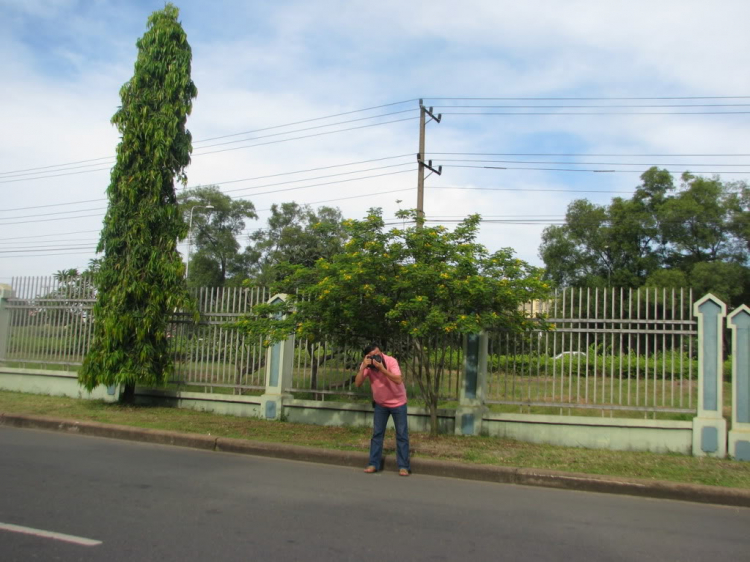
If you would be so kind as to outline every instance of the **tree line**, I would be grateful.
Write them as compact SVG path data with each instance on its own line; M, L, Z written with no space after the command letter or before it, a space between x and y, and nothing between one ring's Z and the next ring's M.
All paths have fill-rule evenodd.
M563 226L549 226L544 232L539 253L545 265L547 278L556 286L589 287L691 287L699 294L711 292L732 306L747 302L750 295L750 271L748 257L750 246L750 189L746 181L728 182L716 176L708 178L684 172L677 185L670 171L653 167L642 174L640 183L630 199L615 197L609 204L597 205L585 199L575 200L568 206Z
M183 191L178 198L184 220L188 223L191 210L195 209L192 222L190 264L188 283L190 287L213 286L239 286L246 282L269 287L278 277L277 266L283 263L312 266L319 258L329 258L342 250L347 235L343 227L343 217L339 209L325 206L314 209L310 206L289 202L273 205L265 228L258 228L244 235L246 221L258 218L253 203L247 200L233 199L214 186L202 186ZM243 248L239 241L244 241L247 245Z

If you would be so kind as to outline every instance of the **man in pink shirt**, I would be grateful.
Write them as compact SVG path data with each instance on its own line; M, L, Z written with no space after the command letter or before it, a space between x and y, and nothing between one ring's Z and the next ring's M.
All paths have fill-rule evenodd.
M366 378L369 378L373 396L374 414L373 435L371 441L369 462L365 472L374 474L381 467L383 443L386 426L389 416L393 417L396 434L396 450L399 475L407 477L410 473L409 446L407 412L407 396L400 369L396 359L383 353L378 344L373 343L364 348L364 358L355 380L356 387L360 387Z

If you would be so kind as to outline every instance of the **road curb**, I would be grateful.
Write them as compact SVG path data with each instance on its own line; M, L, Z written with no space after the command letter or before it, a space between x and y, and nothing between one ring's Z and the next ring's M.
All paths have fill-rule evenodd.
M216 450L216 437L160 430L87 421L78 421L61 419L44 416L36 416L12 414L1 414L0 419L0 425L12 426L20 428L41 429L92 436L144 442L167 445L181 446L206 450Z
M750 490L639 479L606 477L587 474L531 469L468 464L415 457L412 461L412 469L417 474L490 482L666 499L742 507L750 507ZM260 456L361 468L367 463L368 455L363 452L320 449L290 444L261 442L95 422L69 420L40 416L0 413L0 426L58 431L76 434L193 448L212 451ZM386 457L385 469L396 471L396 466L393 457Z

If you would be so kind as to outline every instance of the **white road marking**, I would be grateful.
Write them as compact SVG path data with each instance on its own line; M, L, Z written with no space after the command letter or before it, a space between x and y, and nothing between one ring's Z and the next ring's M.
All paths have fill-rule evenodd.
M102 541L101 541L59 533L20 526L10 524L0 523L0 530L3 530L42 537L57 540L68 542L84 546L94 546L102 544Z

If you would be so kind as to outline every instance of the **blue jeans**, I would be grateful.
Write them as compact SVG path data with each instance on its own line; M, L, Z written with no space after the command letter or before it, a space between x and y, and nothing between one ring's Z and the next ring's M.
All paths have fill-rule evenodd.
M410 470L409 451L408 423L407 418L407 404L393 408L389 408L376 403L374 405L374 425L370 448L369 466L373 466L380 470L381 468L383 444L386 426L389 416L393 417L396 433L396 444L397 462L399 469L405 469Z

